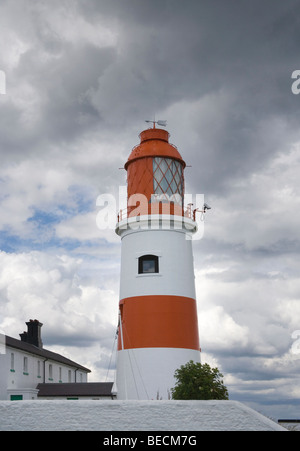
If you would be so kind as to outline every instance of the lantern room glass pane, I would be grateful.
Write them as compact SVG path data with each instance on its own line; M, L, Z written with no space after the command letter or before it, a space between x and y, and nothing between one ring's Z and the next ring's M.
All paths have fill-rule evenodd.
M162 195L165 194L170 197L175 194L179 194L183 199L184 189L184 184L183 167L181 163L172 159L166 158L155 158L153 161L154 187L154 194Z

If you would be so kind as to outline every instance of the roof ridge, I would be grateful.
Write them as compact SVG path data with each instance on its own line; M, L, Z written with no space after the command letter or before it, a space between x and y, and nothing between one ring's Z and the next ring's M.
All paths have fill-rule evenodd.
M70 359L52 351L43 348L39 348L33 345L14 338L13 337L5 336L6 342L6 346L8 346L33 354L61 363L81 369L90 373L92 371L87 368Z

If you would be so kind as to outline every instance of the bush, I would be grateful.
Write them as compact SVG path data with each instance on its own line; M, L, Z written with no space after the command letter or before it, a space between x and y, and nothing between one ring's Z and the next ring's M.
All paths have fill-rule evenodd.
M223 375L219 372L218 368L212 368L207 364L196 363L192 361L176 370L174 377L176 380L175 388L171 389L172 399L177 400L228 400L229 398L227 389L223 383Z

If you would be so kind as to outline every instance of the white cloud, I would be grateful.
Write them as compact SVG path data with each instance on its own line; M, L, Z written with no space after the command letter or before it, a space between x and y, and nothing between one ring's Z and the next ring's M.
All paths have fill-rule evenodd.
M298 171L300 156L300 145L292 146L288 154L281 154L273 159L258 172L242 179L238 179L233 182L230 191L226 197L214 196L210 199L214 209L208 213L206 231L207 237L233 244L243 244L247 250L263 248L272 250L272 247L281 242L298 241L300 237L298 224L300 219L300 196L298 180Z
M0 226L9 226L12 230L16 231L21 235L24 224L34 213L34 209L39 209L44 210L65 203L70 204L72 200L70 198L68 190L68 186L72 184L73 178L70 170L66 167L56 168L41 160L26 160L18 164L4 168L2 172L1 194L0 203L1 213Z
M69 220L61 222L56 228L56 237L64 239L73 239L81 241L104 240L108 243L114 243L116 244L120 242L120 238L116 235L115 230L111 228L99 229L96 222L97 212L94 212L83 215L79 215Z
M83 261L66 255L59 256L47 254L40 252L32 252L25 254L7 254L1 251L0 256L0 328L8 335L16 337L24 330L25 322L31 319L38 319L44 324L43 328L44 346L49 349L57 349L61 347L76 361L87 366L93 363L93 368L97 371L96 363L100 358L97 349L101 348L104 355L109 355L112 341L117 322L118 296L111 288L105 288L105 280L102 281L103 288L90 280L83 285L83 278L79 276ZM95 378L100 375L96 371Z
M82 241L99 239L101 235L99 230L96 225L96 212L93 212L85 214L79 215L74 217L69 220L61 222L56 228L56 233L59 238L67 238L74 239Z
M237 348L241 350L248 344L249 338L249 332L248 327L237 324L229 314L225 312L224 308L220 306L216 306L204 311L200 306L198 312L200 335L200 340L203 344L203 348L204 352L206 347L210 350L218 351L218 352L230 349L232 353Z

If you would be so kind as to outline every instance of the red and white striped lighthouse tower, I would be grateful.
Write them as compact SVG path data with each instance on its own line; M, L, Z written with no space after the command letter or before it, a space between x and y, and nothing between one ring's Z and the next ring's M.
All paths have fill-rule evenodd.
M120 284L120 308L117 362L117 382L118 399L168 399L171 388L175 386L174 374L176 369L190 361L200 362L200 351L191 236L198 230L191 207L184 208L184 170L186 165L176 147L169 143L169 132L156 128L154 122L154 127L140 133L141 144L134 148L125 166L128 178L128 194L127 211L120 212L116 232L122 239L121 275Z

